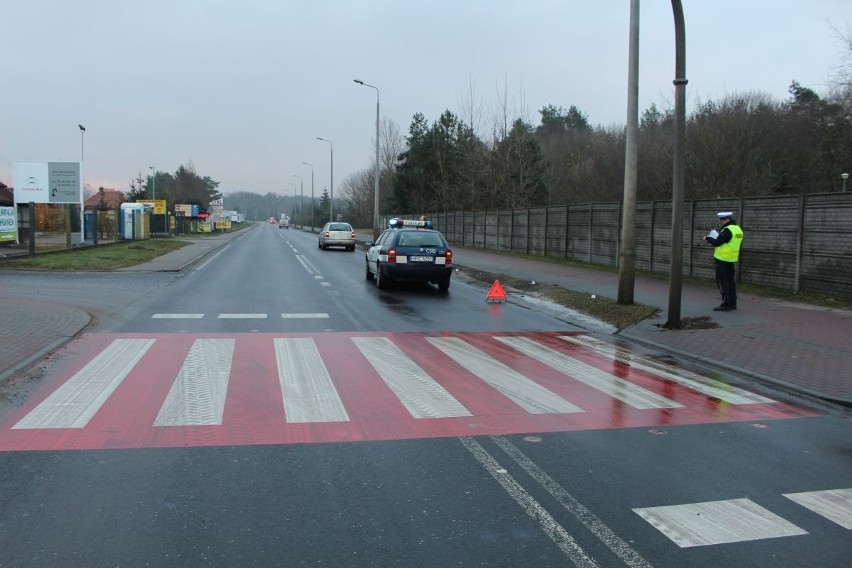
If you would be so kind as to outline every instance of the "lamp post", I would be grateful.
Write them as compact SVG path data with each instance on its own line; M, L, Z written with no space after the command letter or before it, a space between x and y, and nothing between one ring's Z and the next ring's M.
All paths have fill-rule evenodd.
M155 166L149 166L149 168L152 172L152 201L156 201L156 171L154 167ZM154 204L154 208L156 209L156 204ZM153 227L151 227L152 229L152 233L153 231Z
M81 147L80 184L79 198L80 200L80 213L79 211L80 218L81 236L80 240L83 241L85 237L85 230L84 226L85 222L85 187L83 179L83 173L82 171L84 159L84 134L86 130L85 126L81 124L77 124L81 135ZM94 216L97 218L97 211ZM95 244L97 244L96 240L95 236ZM70 231L69 233L69 240L70 238Z
M152 172L152 200L156 200L156 176L155 178L156 172L154 166L149 166L149 168Z
M313 232L315 218L314 218L315 209L314 204L314 169L312 164L302 161L301 163L310 167L312 172L311 177L311 227Z
M686 87L687 83L685 57L686 53L685 24L681 0L672 0L672 5L675 27L675 78L673 82L675 86L675 111L673 125L673 172L672 215L668 318L662 328L669 329L681 329L682 283L682 273L683 211L685 188L685 136L686 114Z
M84 134L86 130L85 126L78 124L79 129L81 134L81 162L85 161L84 160Z
M374 207L374 232L373 236L374 240L378 239L379 231L379 150L379 104L380 98L379 89L358 79L353 79L354 82L363 86L375 89L377 94L376 127L375 171Z
M321 137L317 137L317 140L328 142L330 145L330 190L329 213L329 222L334 222L333 213L333 171L333 143L329 140L325 139Z
M300 212L301 228L305 227L304 226L304 201L303 203L304 198L303 183L302 176L294 173L294 177L300 178Z
M292 182L288 182L288 186L292 186L294 199L291 203L294 204L290 211L294 214L293 216L294 218L290 220L292 221L290 222L295 223L295 205L296 189L295 184Z
M846 190L846 186L847 180L849 177L849 173L845 172L841 174L841 177L843 181L843 186L842 191L845 192Z

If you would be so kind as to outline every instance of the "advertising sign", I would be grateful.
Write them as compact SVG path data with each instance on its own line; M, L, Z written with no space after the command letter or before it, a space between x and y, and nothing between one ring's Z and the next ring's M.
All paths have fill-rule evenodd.
M14 162L14 198L16 203L26 203L31 202L45 204L80 204L82 199L81 166L80 162Z
M17 241L17 219L16 212L14 207L0 207L0 242Z
M167 210L166 205L166 200L136 200L136 203L140 203L152 205L153 209L153 214L158 215L165 215Z
M191 205L187 204L175 204L175 216L182 217L196 217L199 215L200 209L198 205L196 204Z

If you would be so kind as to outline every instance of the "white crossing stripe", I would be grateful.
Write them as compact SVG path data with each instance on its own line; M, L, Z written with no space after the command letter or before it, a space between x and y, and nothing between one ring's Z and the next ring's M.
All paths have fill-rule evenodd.
M560 372L564 373L581 382L629 405L638 409L673 408L683 407L683 405L659 395L581 361L574 359L524 337L495 337L498 341L502 342Z
M160 313L151 315L152 319L200 319L204 317L204 314L186 313Z
M429 336L428 341L469 371L532 414L566 413L585 412L580 408L491 357L459 338L453 337L439 338Z
M117 339L15 425L13 429L83 428L119 386L137 363L154 343L154 339Z
M675 543L682 548L730 543L808 534L807 532L748 499L729 500L680 505L632 509L638 514Z
M218 315L218 319L266 319L268 314L253 313L224 313Z
M274 343L280 383L284 404L287 423L322 422L334 422L349 421L349 417L313 340L309 338L295 338L289 339L275 338Z
M192 346L155 421L155 426L180 426L221 425L230 373L235 341L234 339L197 339Z
M356 337L352 340L388 386L392 390L414 418L437 418L473 416L468 410L418 365L386 337Z
M784 496L848 530L852 530L852 488L818 491L789 494L784 494Z
M776 402L774 400L734 387L725 384L719 381L664 363L651 360L634 354L627 350L587 336L559 336L562 340L591 349L613 360L630 365L632 367L672 381L691 389L734 405L747 404L763 404Z
M326 313L282 313L281 317L285 319L318 319L329 318L329 315Z

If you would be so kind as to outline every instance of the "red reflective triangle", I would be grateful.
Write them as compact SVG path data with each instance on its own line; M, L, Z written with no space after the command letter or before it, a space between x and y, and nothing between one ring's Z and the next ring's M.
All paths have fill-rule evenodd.
M486 301L495 300L506 301L507 297L505 292L502 286L499 282L499 280L495 280L495 281L486 297Z

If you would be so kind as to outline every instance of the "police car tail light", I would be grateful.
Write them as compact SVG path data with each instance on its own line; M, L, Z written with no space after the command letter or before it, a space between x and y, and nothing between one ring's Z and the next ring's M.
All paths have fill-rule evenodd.
M392 249L389 249L387 254L388 260L386 261L393 263L395 263L397 259L396 258L396 251L394 248L390 248Z
M453 252L449 249L447 249L446 253L446 257L445 264L448 265L452 264Z

